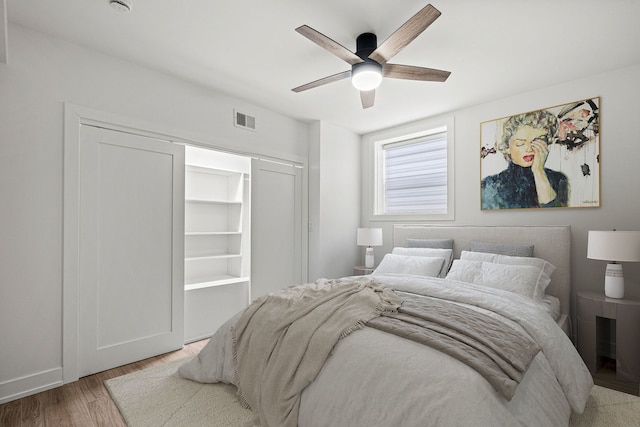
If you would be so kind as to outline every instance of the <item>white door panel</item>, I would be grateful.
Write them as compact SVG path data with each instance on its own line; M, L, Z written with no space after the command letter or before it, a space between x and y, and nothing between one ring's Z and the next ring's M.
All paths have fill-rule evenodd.
M302 173L300 168L289 165L254 159L252 163L252 214L251 297L254 299L260 296L291 285L302 283Z
M80 190L79 353L79 375L83 376L179 348L183 342L183 300L184 148L168 142L122 132L82 125L80 153Z

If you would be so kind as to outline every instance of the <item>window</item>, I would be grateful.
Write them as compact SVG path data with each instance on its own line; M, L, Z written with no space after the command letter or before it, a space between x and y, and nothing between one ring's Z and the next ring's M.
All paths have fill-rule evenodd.
M422 129L412 129L401 127L385 133L368 137L373 151L373 204L373 219L381 220L388 219L453 219L453 119L444 122L427 124L422 122Z

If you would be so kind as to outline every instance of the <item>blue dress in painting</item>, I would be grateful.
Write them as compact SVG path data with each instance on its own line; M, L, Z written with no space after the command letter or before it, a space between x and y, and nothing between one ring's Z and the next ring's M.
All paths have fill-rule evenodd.
M482 209L536 208L541 207L564 207L568 206L569 188L568 178L563 173L545 168L544 170L552 187L557 195L555 199L546 204L539 204L533 173L530 167L523 167L510 162L507 169L495 175L485 177L481 183L481 197Z

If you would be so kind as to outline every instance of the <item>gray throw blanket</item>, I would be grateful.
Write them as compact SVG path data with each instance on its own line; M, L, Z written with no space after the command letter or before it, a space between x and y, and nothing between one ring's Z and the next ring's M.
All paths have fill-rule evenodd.
M431 298L409 293L398 292L404 301L396 314L390 314L370 320L367 325L432 347L445 353L472 367L486 379L490 384L508 400L512 398L529 365L540 349L537 343L527 335L484 313L449 301Z
M384 286L365 276L358 278L334 280L321 279L313 285L294 286L258 299L247 308L233 328L233 348L235 360L235 382L240 400L257 414L261 425L275 427L297 426L301 391L315 379L339 339L360 328L367 322L383 313L396 311L401 301L391 288Z

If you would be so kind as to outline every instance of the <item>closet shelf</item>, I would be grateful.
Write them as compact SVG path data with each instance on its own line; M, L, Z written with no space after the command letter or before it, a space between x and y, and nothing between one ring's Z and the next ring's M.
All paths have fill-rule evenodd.
M243 233L240 231L194 231L190 232L185 232L185 236L212 236L221 235L219 236L228 235L240 235Z
M186 257L184 261L188 261L209 260L222 259L241 258L243 254L221 254L219 255L198 256L190 257Z
M205 288L234 284L243 283L243 282L248 283L249 281L249 277L241 277L226 275L222 275L207 281L185 284L185 291L187 291Z
M227 205L236 205L241 206L243 202L239 201L219 200L214 200L200 199L188 198L190 199L185 199L185 202L190 203L208 204Z

